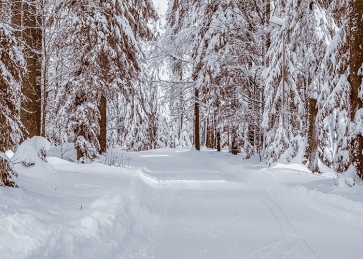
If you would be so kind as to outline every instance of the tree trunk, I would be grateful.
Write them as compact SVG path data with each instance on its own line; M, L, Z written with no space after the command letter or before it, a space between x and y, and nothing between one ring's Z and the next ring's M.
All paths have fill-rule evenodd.
M221 139L220 130L217 129L216 135L217 147L217 151L220 152L221 150Z
M363 53L361 46L363 43L363 35L362 31L363 23L362 19L363 13L363 0L353 0L350 4L351 9L350 40L350 74L348 78L351 85L351 112L350 117L351 121L355 121L355 116L357 111L362 108L362 100L358 96L360 86L362 82L362 75L358 74L358 71L362 65L363 61ZM360 178L363 179L363 156L362 152L363 148L363 136L359 134L351 139L350 151L351 155L352 163L356 168L357 173Z
M75 99L75 107L77 107L81 105L85 100L84 94L78 94ZM75 147L77 156L77 160L80 161L80 160L84 155L84 153L78 145L76 143ZM83 125L82 125L78 128L76 128L74 134L75 132L76 137L81 136L85 137L85 133L83 129ZM77 142L77 139L76 140Z
M237 142L237 130L236 126L233 125L231 128L231 146L230 150L231 154L236 155L237 155L238 151Z
M210 123L211 123L211 122L209 118L209 116L206 121L205 127L206 133L206 137L205 146L208 148L212 148L213 146L211 136L212 136L211 129L212 131Z
M194 115L195 119L194 128L194 132L195 146L196 150L200 151L200 113L199 94L199 90L197 89L195 89L195 104Z
M233 155L237 155L238 151L237 140L237 130L236 121L233 120L231 124L232 124L231 131L231 142L230 151ZM233 94L231 102L231 108L234 115L237 111L237 102L236 89L234 89L233 92Z
M221 131L219 127L218 129L219 124L220 110L220 101L218 96L217 95L217 100L216 104L217 108L216 111L217 113L214 118L214 123L216 139L216 148L219 153L221 150Z
M103 95L100 99L99 112L100 110L100 133L99 138L100 150L100 154L105 153L107 149L107 116L107 100Z
M37 14L36 5L36 1L27 0L23 2L22 6L23 8L22 31L22 36L25 46L25 54L28 72L26 78L24 78L23 83L22 92L25 99L21 105L21 121L26 128L26 132L24 132L24 138L32 137L41 135L41 88L40 84L41 76L41 62L42 32L40 26L41 20ZM17 9L18 13L22 9Z
M271 4L269 0L268 0L265 7L265 25L268 27L270 23L271 9ZM269 31L271 30L266 30L265 46L264 53L265 54L267 53L269 48L270 48L271 42L270 33ZM266 58L264 59L265 63L265 67L268 67L269 65L269 60Z
M319 171L318 164L318 156L317 152L318 146L318 134L316 124L316 119L318 111L317 106L316 108L317 100L312 98L308 98L308 129L307 144L306 155L308 162L308 169L314 173L316 173Z
M39 57L39 60L42 60L41 67L42 67L41 71L42 81L41 92L42 90L41 107L42 105L41 114L41 135L42 137L46 137L46 116L47 106L48 94L47 90L48 78L49 59L47 50L45 32L45 25L46 21L45 20L46 18L45 1L41 1L41 11L38 16L37 15L39 22L41 19L41 23L39 25L39 29L37 29L41 32L40 39L42 43L41 48L43 50L42 57Z

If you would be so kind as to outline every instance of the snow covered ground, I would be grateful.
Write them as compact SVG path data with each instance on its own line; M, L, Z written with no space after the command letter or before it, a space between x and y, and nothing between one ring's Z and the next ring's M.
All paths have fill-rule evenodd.
M53 157L48 158L49 163L57 169L45 177L42 173L20 173L18 189L0 188L0 258L193 258L348 258L363 258L363 186L349 187L335 186L331 175L312 175L301 165L287 165L277 164L269 169L255 158L245 161L239 156L207 150L200 152L184 149L163 149L154 151L127 154L131 159L129 168L113 167L100 164L76 164Z

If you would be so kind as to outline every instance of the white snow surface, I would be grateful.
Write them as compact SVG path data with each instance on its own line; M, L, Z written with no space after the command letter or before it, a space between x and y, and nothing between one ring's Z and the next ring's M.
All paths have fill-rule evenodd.
M17 173L22 176L22 175L30 177L39 179L41 181L46 179L50 177L54 180L56 179L57 172L52 165L43 161L40 157L41 155L41 150L43 149L46 151L50 149L50 144L48 140L39 136L35 136L26 140L19 146L15 154L10 150L6 153L9 158L11 157L11 161L14 163L14 167ZM25 166L23 161L28 164L33 164L33 166ZM25 178L21 177L19 179L20 183Z
M167 258L339 258L363 258L363 186L343 187L334 185L333 175L313 175L300 164L276 164L270 168L259 162L257 157L244 161L240 156L233 156L227 153L210 150L197 151L185 149L166 149L128 154L131 158L130 168L113 167L100 164L78 164L48 156L48 160L57 172L51 177L35 177L26 173L19 175L19 189L0 188L0 258Z

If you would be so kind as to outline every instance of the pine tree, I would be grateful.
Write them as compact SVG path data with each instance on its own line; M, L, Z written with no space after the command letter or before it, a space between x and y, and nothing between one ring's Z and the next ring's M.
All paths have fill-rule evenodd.
M0 127L0 186L5 186L16 187L15 179L17 176L5 154L1 153L2 152L7 150L16 148L22 136L22 125L20 121L20 102L22 97L21 90L22 78L25 72L24 68L26 63L23 57L22 50L18 40L15 36L14 28L9 25L10 23L2 9L10 6L0 0L0 41L1 45L0 52L0 119L1 123Z
M320 87L315 84L317 73L321 67L322 61L329 43L331 42L334 29L334 23L324 6L318 3L310 3L309 6L305 6L306 13L304 13L302 18L306 25L306 30L302 30L300 42L307 38L308 40L304 43L303 54L303 59L306 63L306 69L302 71L305 76L304 82L305 88L305 98L307 118L306 122L307 128L306 133L306 141L307 145L305 153L308 164L308 169L315 173L319 171L318 165L319 153L319 136L317 120L318 112L318 107L317 100Z
M326 15L320 6L307 2L296 0L286 1L286 6L279 6L280 13L285 21L281 28L277 27L271 36L275 37L271 44L268 55L268 66L265 72L266 83L265 94L265 107L263 125L266 130L266 146L265 158L269 164L278 160L282 159L288 162L297 155L307 142L308 144L306 157L309 161L309 167L312 171L317 172L317 156L318 138L316 122L317 110L316 101L318 90L313 82L330 38L330 30Z
M193 91L194 107L194 130L200 133L194 132L196 147L199 142L197 138L201 137L200 141L202 145L220 149L221 134L228 134L224 129L231 129L233 137L229 144L236 146L230 149L237 151L237 146L242 142L249 155L253 153L255 147L250 144L261 146L259 128L261 107L260 102L262 97L261 90L262 86L261 79L261 43L263 38L260 30L266 22L264 17L261 21L259 15L264 16L265 8L260 8L264 3L256 5L251 1L213 1L205 2L191 1L181 4L177 1L171 1L169 5L168 24L164 39L171 47L166 52L172 56L173 70L172 72L175 76L172 81L179 82L190 75L195 84ZM238 126L247 119L252 123L242 123L243 127ZM190 70L190 74L182 73ZM253 27L253 22L259 23ZM178 89L177 92L185 92ZM174 97L175 102L179 100Z
M349 4L349 15L350 19L349 26L350 30L349 45L350 58L349 63L350 68L349 72L348 81L351 87L351 92L350 97L351 107L349 116L351 121L355 123L356 129L352 133L350 147L350 153L352 165L354 165L357 173L360 178L363 179L363 107L362 103L363 97L363 88L362 90L363 82L363 52L362 48L363 40L363 0L352 0Z
M105 98L109 99L121 92L126 100L133 102L137 93L134 84L139 78L142 67L141 63L143 56L139 41L153 38L152 33L147 24L152 19L156 19L156 13L150 1L64 1L58 8L60 12L69 12L65 19L70 25L69 30L60 36L63 40L62 48L68 48L74 51L71 63L74 67L66 84L66 91L68 96L65 100L65 108L60 112L71 114L69 118L68 134L74 133L79 159L83 156L88 159L92 159L98 154L99 150L105 150L106 137L105 120L106 112Z
M11 161L9 161L9 160L4 153L0 153L0 187L6 186L15 188L18 187L16 183L16 179L18 176L13 167Z
M27 66L27 72L24 76L21 90L24 97L21 104L22 109L20 114L22 123L24 126L23 134L25 139L29 137L37 136L41 135L41 95L42 97L40 81L41 83L41 69L42 61L41 57L42 49L42 21L37 0L24 0L22 1L12 1L12 23L16 30L16 36L23 45L24 47L24 54Z
M317 75L318 89L318 107L317 122L320 129L319 134L320 143L319 144L321 160L328 166L338 172L342 172L346 171L350 163L348 138L350 134L348 130L349 120L349 115L350 103L349 105L350 85L348 80L349 70L349 55L348 28L349 24L346 15L346 11L341 9L345 4L340 1L333 1L330 7L330 13L334 13L337 17L333 17L336 25L338 21L340 25L327 49L320 68Z
M189 126L194 124L194 117L192 108L195 104L194 99L194 89L191 78L190 71L192 64L191 51L194 32L194 27L191 26L191 22L194 17L194 9L193 5L197 1L189 0L191 1L170 0L168 4L168 10L166 16L166 25L165 32L162 37L156 53L157 57L161 55L164 57L165 63L161 65L168 68L168 74L170 83L164 85L165 98L168 104L168 110L169 110L171 134L169 144L172 147L179 145L183 146L192 142L194 126Z

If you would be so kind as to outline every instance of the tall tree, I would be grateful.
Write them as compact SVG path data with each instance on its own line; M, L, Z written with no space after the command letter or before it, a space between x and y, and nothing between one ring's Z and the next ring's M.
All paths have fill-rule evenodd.
M75 69L71 73L66 85L66 92L69 97L64 99L65 107L61 112L71 114L68 130L69 134L74 134L79 159L83 157L90 159L94 158L100 150L104 151L106 142L106 125L105 121L106 113L105 98L111 98L120 92L129 103L133 102L138 91L134 86L140 78L142 65L143 54L139 41L151 39L153 35L148 26L148 22L156 18L156 12L150 1L85 1L63 1L58 8L60 13L69 12L65 18L70 26L68 31L61 35L63 43L61 47L75 51L71 60Z
M192 83L190 71L192 66L191 52L194 32L194 28L190 26L190 22L193 18L192 10L194 10L193 4L196 2L192 0L185 1L175 0L169 0L168 5L168 10L166 16L166 24L165 32L161 38L160 43L157 49L156 57L159 62L159 55L163 55L166 64L161 64L162 67L169 67L168 76L170 82L163 87L169 106L171 135L171 146L184 145L192 142L195 143L195 139L191 141L192 136L197 135L192 133L195 127L195 91Z
M15 36L15 30L10 24L8 17L3 8L9 8L9 3L5 3L4 1L0 1L0 40L1 44L0 53L0 119L1 123L0 128L0 186L5 186L16 187L15 181L14 181L17 175L11 165L5 154L1 153L7 150L16 148L22 136L22 125L20 121L20 102L22 97L21 90L22 79L25 72L24 68L26 64L23 55L21 46L18 39Z
M12 7L13 25L15 26L17 33L17 38L21 40L24 46L24 54L26 59L27 71L23 79L23 84L21 90L24 97L21 106L21 112L20 116L24 127L23 135L25 139L29 137L41 135L41 84L41 66L42 62L41 58L42 48L42 21L40 12L36 0L26 0L22 1L12 1Z
M317 72L321 67L328 44L331 42L335 26L331 17L322 4L311 2L303 8L306 11L301 13L302 17L300 19L306 24L305 29L301 30L301 36L298 41L302 43L302 55L301 57L305 65L300 70L306 77L302 79L303 83L305 97L307 118L306 122L307 128L306 133L306 146L305 156L307 159L308 165L308 169L315 173L319 171L318 163L319 155L319 135L317 119L318 117L318 106L317 99L320 86L314 83L318 74Z
M363 95L363 88L362 90L363 82L363 51L362 47L363 41L363 0L352 0L349 4L349 14L350 20L349 24L350 32L349 43L350 59L349 63L350 67L350 72L348 78L351 88L350 101L351 99L350 120L355 123L356 128L351 137L350 152L352 163L355 167L358 175L363 180L363 107L362 103Z
M348 136L349 138L349 124L350 96L351 87L348 80L349 70L349 44L348 40L349 20L347 16L347 11L348 1L333 0L329 8L329 13L334 14L334 23L332 27L334 30L334 36L327 49L324 57L318 70L316 79L318 86L318 107L317 122L319 130L319 154L321 161L337 172L342 172L346 171L350 164L349 145Z
M265 157L269 164L278 160L290 161L299 154L303 155L306 150L306 157L309 162L309 167L312 171L317 172L318 138L316 120L318 108L316 99L318 95L319 88L313 83L327 47L331 39L331 26L322 7L315 3L297 0L290 0L275 7L277 14L285 20L281 27L276 27L271 35L273 39L268 54L268 65L265 71L266 84L265 93L265 105L263 125L266 130L265 140L266 148ZM307 150L303 149L307 142Z

